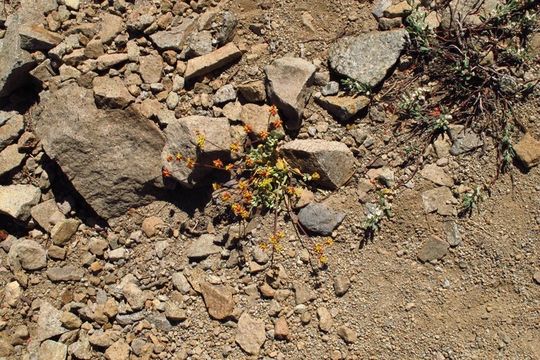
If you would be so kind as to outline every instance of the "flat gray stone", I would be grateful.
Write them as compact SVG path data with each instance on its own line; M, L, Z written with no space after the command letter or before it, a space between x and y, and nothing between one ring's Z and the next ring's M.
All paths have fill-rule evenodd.
M57 267L49 268L46 273L47 277L53 282L76 281L80 281L84 275L84 270L79 267L69 265L64 267Z
M36 66L36 62L28 51L21 49L21 39L18 32L19 28L17 23L18 19L14 19L6 32L0 53L0 98L7 96L14 91L27 84L30 80L29 72Z
M373 87L382 82L399 58L408 38L408 32L404 29L388 31L373 31L355 36L342 38L332 45L329 51L329 57L330 67L339 74L357 81L368 86Z
M220 253L222 249L218 246L214 244L215 236L210 234L204 234L190 244L187 249L187 255L189 259L194 260L200 260L205 258L211 255Z
M298 218L301 224L309 231L313 233L325 236L331 235L333 230L344 220L345 214L332 209L323 204L317 203L312 203L301 209L298 215Z
M455 247L460 245L462 243L462 239L460 231L458 225L455 221L448 221L444 223L444 229L446 233L446 238L448 243L451 247Z
M427 241L420 249L418 253L418 259L422 262L428 262L441 259L447 254L448 250L448 243L438 238L434 237Z
M141 311L129 314L125 314L117 315L116 317L116 321L119 325L124 326L132 324L142 320L146 318L147 314L146 315L146 311L143 310Z
M223 104L227 102L233 101L236 99L237 93L233 85L231 84L227 84L222 87L215 92L213 99L215 104Z
M451 126L450 129L450 135L453 141L450 153L455 156L463 154L474 150L480 147L484 144L482 140L473 130L460 126Z
M149 314L146 319L152 324L159 330L162 331L167 332L173 329L173 327L165 315L161 314Z

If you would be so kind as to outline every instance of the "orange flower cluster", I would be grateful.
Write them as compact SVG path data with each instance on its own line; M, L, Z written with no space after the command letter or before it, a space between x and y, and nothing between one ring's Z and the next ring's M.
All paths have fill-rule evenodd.
M213 164L216 168L220 168L220 169L224 167L224 165L221 159L215 159L214 161L213 159Z
M281 119L277 119L275 120L271 123L271 127L274 129L277 129L282 127L283 123Z
M249 217L249 213L245 208L244 206L238 203L236 203L231 206L232 212L233 210L234 215L241 217L242 219L246 219Z
M332 245L334 241L332 240L334 239L327 237L323 243L319 242L314 244L314 246L313 250L318 257L319 262L323 265L327 264L328 262L328 257L325 253L325 251L327 247Z
M281 240L285 237L285 233L283 232L279 232L272 234L269 239L268 242L272 247L275 251L279 252L283 250L283 245L282 247Z

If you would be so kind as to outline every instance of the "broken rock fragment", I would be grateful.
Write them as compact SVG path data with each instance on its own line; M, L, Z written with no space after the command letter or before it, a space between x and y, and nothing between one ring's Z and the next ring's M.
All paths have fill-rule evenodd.
M4 175L20 166L23 161L25 157L24 153L19 152L18 145L14 144L8 146L0 152L0 176Z
M449 246L448 243L441 239L436 237L432 237L427 241L424 244L420 249L418 253L418 258L422 263L441 259L447 254Z
M456 212L453 205L457 202L449 188L443 186L437 188L425 191L422 194L422 199L424 207L425 212L428 213L436 212L441 215L447 216L452 215Z
M346 121L352 118L358 113L369 105L370 101L369 97L361 96L356 97L342 96L333 96L321 97L323 96L316 98L316 99L320 106L326 110L332 115L336 118L341 121Z
M351 178L354 173L354 165L355 161L352 153L346 145L340 142L320 140L316 139L310 140L294 140L282 146L279 150L291 167L299 169L302 173L309 174L317 173L320 177L318 180L314 179L314 183L326 188L333 189L338 188L344 184Z
M238 331L235 338L236 343L247 353L251 355L258 355L265 341L266 337L264 322L261 320L254 318L245 311L241 316L238 323Z
M13 143L24 130L24 120L23 116L18 114L15 112L6 112L0 111L0 151L9 145Z
M111 78L107 76L93 78L93 88L96 100L96 104L101 107L118 108L124 108L134 101L134 97L129 92L122 80L118 77Z
M472 129L466 128L461 125L451 125L450 128L450 135L453 141L450 153L455 156L463 154L471 151L476 149L480 147L484 144L480 136L475 133Z
M196 22L191 18L185 18L181 24L170 29L166 31L159 31L149 36L156 47L161 51L170 50L182 51L183 46L187 40L191 32L196 26Z
M36 62L29 52L21 48L21 39L19 35L17 27L14 20L8 28L2 43L0 43L0 98L7 96L12 92L29 82L30 78L28 74L35 66Z
M21 40L21 44L20 45L22 49L33 52L34 51L46 51L53 48L62 42L63 38L62 36L50 31L36 25L26 25L22 26L19 32Z
M222 320L231 316L234 310L235 304L233 297L233 293L231 288L226 286L215 286L205 282L200 282L200 289L209 314L213 319Z
M232 141L229 122L226 118L215 118L200 116L190 116L170 122L165 131L167 142L162 154L163 165L165 170L184 187L193 187L203 182L212 171L220 171L212 167L214 160L220 160L223 164L230 159L230 148Z
M30 216L30 211L32 207L38 203L41 197L40 189L32 185L23 185L20 184L16 185L0 186L0 213L8 215L19 220L26 221Z
M187 63L186 70L184 76L186 80L205 75L215 70L225 66L239 59L242 55L242 53L234 43L228 43L228 44L208 54L191 59Z
M273 62L272 64L265 67L265 71L267 79L267 92L271 103L277 106L284 116L285 124L292 129L297 129L301 126L302 114L311 93L309 87L312 83L316 68L312 63L300 58L284 57Z
M8 254L9 263L11 268L15 270L21 268L30 271L38 270L44 268L47 264L46 253L42 246L33 240L21 240L12 245Z
M517 157L526 168L531 168L540 164L540 141L536 139L529 133L526 133L523 137L514 147Z

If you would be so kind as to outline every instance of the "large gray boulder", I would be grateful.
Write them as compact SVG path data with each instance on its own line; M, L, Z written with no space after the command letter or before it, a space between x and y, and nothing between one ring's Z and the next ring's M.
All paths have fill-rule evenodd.
M331 46L329 53L329 60L332 70L343 76L350 78L368 86L373 87L380 83L387 75L389 71L396 63L408 39L407 31L403 29L388 31L374 31L354 36L341 38Z
M92 91L71 84L55 91L42 92L40 104L35 112L34 127L36 135L40 138L47 155L56 161L76 189L96 212L105 219L121 215L130 208L144 205L153 199L152 193L161 182L161 162L160 157L165 141L159 129L150 121L131 108L124 110L102 110L95 107Z
M271 103L277 106L284 116L285 125L291 129L298 129L301 125L303 111L311 94L309 87L313 82L313 77L317 68L311 63L301 58L285 57L276 60L272 64L265 67L265 71L267 79L267 92Z

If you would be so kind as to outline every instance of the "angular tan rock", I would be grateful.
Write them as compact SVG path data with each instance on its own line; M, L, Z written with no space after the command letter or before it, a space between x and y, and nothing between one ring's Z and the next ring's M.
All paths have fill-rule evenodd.
M446 216L455 214L456 210L455 210L453 205L457 202L453 195L451 191L448 187L440 187L425 191L421 194L424 207L425 213L431 213L436 211L438 214Z
M171 29L164 31L159 31L151 35L150 34L150 38L157 48L162 51L167 50L171 50L182 51L182 48L191 33L196 27L197 23L193 19L189 18L185 18L180 25L171 28Z
M113 54L106 54L102 55L97 58L97 66L98 70L102 71L114 66L121 64L128 61L129 59L128 54L120 53L115 53ZM88 55L88 51L86 49L85 51L85 55ZM89 54L92 55L94 54Z
M125 108L136 99L131 95L121 79L118 77L111 78L107 76L93 78L93 88L97 105L102 107L117 108Z
M123 340L119 340L115 342L105 351L105 358L108 360L127 360L129 359L130 349L129 345Z
M38 223L40 227L47 231L49 231L51 228L57 221L65 219L65 217L58 207L54 199L50 199L32 207L30 212L33 219Z
M20 268L31 271L41 269L47 266L47 262L46 253L42 246L33 240L21 240L12 245L8 254L8 258L10 266L13 270L21 269Z
M530 133L526 133L523 137L514 147L517 157L526 168L531 168L540 164L540 141L534 138Z
M288 339L290 333L287 321L285 317L279 317L276 321L274 325L274 335L276 339Z
M344 184L351 178L354 173L354 165L355 161L352 153L346 145L340 142L309 139L311 140L294 140L282 146L279 151L293 168L298 168L302 173L311 174L317 172L320 178L312 182L325 188L334 189L338 188Z
M164 223L162 219L158 217L154 216L152 216L145 219L142 224L142 229L145 234L148 238L150 238L154 236L158 233L159 229L159 227L164 225Z
M300 58L284 57L277 60L264 68L267 79L267 93L271 103L277 106L284 116L284 122L287 127L291 129L298 129L301 125L303 111L311 94L309 87L312 83L316 68L312 63Z
M214 171L221 171L207 166L212 166L214 160L219 159L224 163L230 159L230 148L232 141L229 122L226 118L215 118L200 116L189 116L171 122L164 131L167 138L167 143L163 150L162 156L163 166L170 175L182 185L189 188L205 183L208 176ZM191 159L197 163L192 167L188 166L187 159ZM197 145L198 139L204 139L204 146L201 148ZM176 155L181 156L181 160L177 160Z
M30 209L39 202L41 195L40 189L32 185L19 185L0 186L0 212L19 220L26 221L30 216Z
M14 144L6 147L4 150L0 151L0 176L1 176L15 169L21 165L26 156L24 153L19 152L18 145Z
M19 34L21 38L21 48L31 52L36 51L45 51L53 48L62 42L63 36L53 32L47 30L39 26L35 25L27 25L20 28Z
M17 140L18 136L24 131L24 117L14 112L4 112L0 111L0 118L4 118L5 122L0 121L0 151Z
M325 97L321 96L316 99L320 106L329 112L334 117L341 121L347 121L353 117L368 106L370 102L370 98L363 96L354 97L350 96L329 96Z
M235 44L230 43L206 55L201 56L188 60L186 70L184 76L186 80L205 75L213 71L229 64L241 58L242 53Z
M445 172L443 168L440 167L435 164L431 164L424 167L421 171L421 176L431 181L437 185L444 186L449 186L447 187L453 186L454 182L450 176Z
M113 40L123 29L123 19L119 16L108 13L103 13L105 14L100 14L101 22L99 31L97 35L102 43L107 44Z
M247 125L257 134L263 131L269 131L269 124L278 118L271 116L270 111L270 106L266 105L248 104L244 104L240 113L239 119L242 123Z
M264 102L266 99L266 91L264 82L260 80L256 80L258 81L253 81L246 83L238 85L238 90L241 95L246 101L258 103L259 102Z
M163 67L163 62L162 57L156 54L152 54L140 58L140 62L139 71L143 80L148 84L157 83L161 80Z
M317 310L317 315L319 319L319 329L324 332L329 332L331 329L333 325L333 319L331 314L326 307L319 307Z
M200 282L200 288L209 314L213 319L222 320L226 319L232 315L234 310L235 304L233 297L233 293L231 288L226 286L215 286L205 282Z
M65 360L67 355L67 345L63 344L64 343L57 342L50 340L45 340L41 345L39 351L39 359L56 360Z
M235 339L236 343L247 353L251 355L258 355L266 339L264 322L251 316L246 312L244 312L239 319L237 333Z
M63 245L67 243L76 232L80 224L80 221L75 219L64 219L55 224L51 231L51 236L52 240L55 245Z

